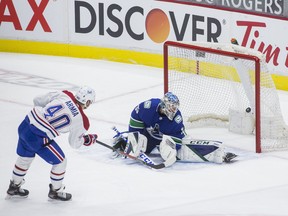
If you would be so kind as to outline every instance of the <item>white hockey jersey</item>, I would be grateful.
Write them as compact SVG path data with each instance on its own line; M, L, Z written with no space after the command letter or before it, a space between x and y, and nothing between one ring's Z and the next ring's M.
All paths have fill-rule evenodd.
M33 101L35 106L28 115L31 124L32 124L40 130L46 133L49 138L53 139L63 133L69 132L69 143L72 148L79 148L84 142L83 136L88 130L90 125L87 117L84 113L81 107L77 104L74 96L71 92L67 91L59 92L51 92L47 94L36 97Z

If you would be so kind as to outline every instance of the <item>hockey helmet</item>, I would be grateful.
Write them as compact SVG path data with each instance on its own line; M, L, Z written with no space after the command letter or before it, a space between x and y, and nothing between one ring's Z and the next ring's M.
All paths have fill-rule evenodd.
M164 113L168 118L169 120L173 120L173 119L179 108L180 104L179 100L177 96L171 92L167 92L161 100L161 105L160 103L161 108Z
M76 100L82 104L86 105L87 101L90 101L91 104L95 102L95 91L91 88L87 86L84 86L82 87L76 92L75 96Z

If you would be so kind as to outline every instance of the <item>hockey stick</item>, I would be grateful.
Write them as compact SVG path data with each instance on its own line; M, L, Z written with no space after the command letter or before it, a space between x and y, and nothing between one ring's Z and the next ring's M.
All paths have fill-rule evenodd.
M96 144L97 143L118 153L119 154L134 160L138 161L147 166L154 169L161 169L165 167L165 164L164 163L158 164L152 164L148 162L144 161L143 160L139 158L128 154L118 149L116 149L113 147L109 145L98 140L96 140Z

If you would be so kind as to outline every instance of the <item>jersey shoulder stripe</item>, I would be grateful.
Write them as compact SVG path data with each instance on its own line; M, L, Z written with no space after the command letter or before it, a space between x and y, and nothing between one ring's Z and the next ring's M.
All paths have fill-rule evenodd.
M139 120L137 120L131 117L130 120L129 124L131 128L139 129L143 129L145 126L144 122Z
M86 131L87 129L87 132L90 126L90 123L88 118L83 111L83 110L78 104L76 101L76 100L75 96L69 91L65 90L62 92L67 95L67 96L71 98L71 100L75 103L79 110L81 114L83 121L83 125Z

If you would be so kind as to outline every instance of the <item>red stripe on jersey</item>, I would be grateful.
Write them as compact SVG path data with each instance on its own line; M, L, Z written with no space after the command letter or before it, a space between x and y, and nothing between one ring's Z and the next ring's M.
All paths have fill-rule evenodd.
M87 132L90 126L89 120L88 118L83 111L82 107L78 104L76 99L74 95L70 92L66 90L64 90L63 93L64 93L71 98L71 99L78 108L81 114L83 121L83 125L86 131L87 129Z

